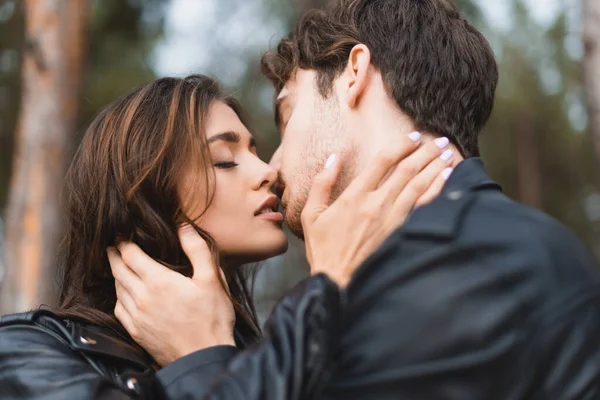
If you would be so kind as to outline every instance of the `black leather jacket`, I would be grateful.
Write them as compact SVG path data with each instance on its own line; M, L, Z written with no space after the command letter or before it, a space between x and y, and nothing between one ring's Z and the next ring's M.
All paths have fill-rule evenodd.
M457 166L440 195L429 204L415 210L410 217L358 270L346 290L347 304L339 335L334 342L333 365L316 364L312 375L305 373L305 359L287 359L287 351L263 353L261 347L235 355L212 387L208 398L213 400L304 399L304 384L321 399L336 400L600 400L600 270L594 259L577 238L550 217L508 199L487 175L480 160L470 158ZM264 391L263 383L272 379L286 389L272 392ZM203 351L188 356L190 362L203 363ZM295 376L273 373L276 362ZM301 322L288 335L306 328ZM266 340L264 347L270 350L273 341ZM316 347L314 354L328 350ZM297 369L289 367L296 361ZM203 374L201 367L195 373Z
M42 399L46 400L83 399L200 399L207 395L216 376L225 369L228 362L239 350L225 345L201 351L201 361L196 354L178 360L155 373L153 361L142 349L123 340L108 329L59 319L47 309L34 312L4 316L0 320L0 399ZM326 378L321 372L326 370L331 358L328 350L333 347L330 341L339 325L340 301L338 287L321 274L306 281L300 285L277 306L266 330L267 339L263 345L253 351L253 360L259 360L266 379L252 381L253 399L266 399L311 398L322 386Z
M594 259L571 233L549 217L509 200L486 174L480 160L470 159L458 165L438 198L418 210L359 268L342 297L331 282L320 276L311 278L277 305L262 344L242 352L230 347L228 354L214 355L223 348L202 350L185 357L146 379L143 374L137 381L142 397L161 396L176 399L244 400L297 400L314 398L360 400L600 400L600 272ZM128 372L114 382L92 368L70 344L30 329L20 328L12 332L0 332L0 392L10 394L0 398L129 398L137 392L127 390L137 382L124 380Z

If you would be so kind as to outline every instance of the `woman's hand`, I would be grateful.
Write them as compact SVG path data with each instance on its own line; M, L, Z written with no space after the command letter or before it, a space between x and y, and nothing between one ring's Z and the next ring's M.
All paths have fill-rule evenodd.
M341 169L341 163L332 155L325 164L324 170L315 177L302 216L302 220L308 260L311 266L311 274L325 273L341 287L345 287L356 269L368 256L376 250L391 233L401 225L414 207L432 200L440 191L451 172L452 152L447 149L449 142L447 138L440 138L427 143L415 151L421 135L414 133L411 138L405 137L397 147L381 153L346 189L334 203L330 205L331 190Z
M209 248L197 232L189 225L180 230L180 239L182 247L194 267L194 277L188 278L167 268L146 255L138 246L132 243L119 244L119 253L114 248L107 251L116 286L117 300L114 314L135 341L143 347L162 366L198 350L219 345L235 345L233 333L235 318L233 307L230 299L219 281Z

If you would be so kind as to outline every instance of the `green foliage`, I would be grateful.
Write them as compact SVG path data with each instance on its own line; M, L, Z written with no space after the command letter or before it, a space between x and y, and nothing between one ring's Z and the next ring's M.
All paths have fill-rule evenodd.
M495 109L482 137L483 158L492 176L500 182L508 195L519 200L518 176L524 172L517 159L518 125L527 120L535 135L535 150L538 154L539 178L541 189L541 208L573 229L588 245L598 251L595 241L598 234L594 222L589 220L584 207L587 196L598 190L597 179L597 167L590 134L585 130L578 130L572 122L582 123L569 118L570 108L582 101L583 85L581 73L581 60L570 57L565 39L569 30L565 9L556 19L552 26L544 27L535 22L521 1L515 1L513 8L513 28L506 33L496 32L493 41L502 45L499 50L500 78Z
M13 136L18 112L20 93L20 73L21 55L24 44L24 37L23 33L24 25L22 9L15 0L0 1L0 212L5 204L9 185L13 145Z
M505 32L494 29L475 0L456 0L463 15L485 33L497 52L501 74L495 110L481 140L483 157L492 176L500 182L511 197L520 198L518 179L524 168L517 159L519 125L526 121L535 133L535 149L539 157L539 175L542 209L564 222L589 244L593 244L598 236L594 222L589 220L584 208L585 199L598 190L597 167L590 135L580 117L573 119L573 107L583 104L582 94L581 61L570 52L566 38L573 28L566 17L568 8L549 26L542 26L532 18L522 0L511 0L511 29ZM100 108L131 89L154 78L150 57L156 45L163 37L166 0L94 0L80 122L80 133ZM243 77L228 89L239 98L253 120L261 156L268 160L279 141L273 122L270 85L260 74L259 59L266 46L259 48L243 44L228 48L224 38L230 35L229 26L242 26L250 38L259 29L267 29L247 20L242 8L252 4L239 0L216 1L217 12L214 24L215 39L212 47L200 49L208 53L215 63L201 72L224 77L227 73L232 53L248 65ZM20 57L23 47L23 15L17 0L0 0L0 210L5 203L20 89L19 76ZM309 0L300 1L262 0L265 10L264 21L275 21L290 30L304 4L314 4ZM269 45L273 46L284 32L274 33Z
M150 81L155 77L149 61L149 57L157 41L162 37L164 8L167 2L162 0L138 1L108 0L93 0L92 19L90 28L89 49L84 85L80 123L82 131L100 109L135 87Z
M481 21L483 17L480 8L471 0L456 0L455 3L459 8L463 16L470 21L477 22Z
M162 0L93 0L88 42L88 55L84 80L78 131L81 132L97 112L101 108L133 88L154 78L154 74L148 60L156 42L162 37L164 9L167 2ZM15 125L19 109L20 81L19 71L24 39L23 13L20 3L15 0L5 0L0 2L0 210L5 206L14 142Z

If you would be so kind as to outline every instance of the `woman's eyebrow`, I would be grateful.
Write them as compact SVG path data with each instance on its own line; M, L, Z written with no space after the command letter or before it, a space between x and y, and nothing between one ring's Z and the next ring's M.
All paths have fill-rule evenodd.
M230 143L239 143L241 140L241 135L236 132L231 131L227 131L212 136L208 138L207 143L210 144L217 141L224 141Z
M225 141L223 142L238 144L241 140L241 136L239 133L232 131L227 131L212 136L208 138L207 143L209 144L213 143L217 141ZM250 135L249 147L256 147L256 141L254 137Z

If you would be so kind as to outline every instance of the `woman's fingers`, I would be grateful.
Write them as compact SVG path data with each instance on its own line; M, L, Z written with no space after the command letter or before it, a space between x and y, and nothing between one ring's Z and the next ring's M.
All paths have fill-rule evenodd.
M434 181L430 186L428 190L418 199L415 206L417 207L426 204L430 202L437 196L438 196L454 169L448 166L447 168L443 169L441 173L436 177Z
M408 183L404 189L396 199L391 210L392 220L396 221L401 224L412 210L420 205L424 204L428 198L432 199L440 192L445 182L442 177L443 173L447 168L447 162L443 160L435 160L420 173Z
M413 207L416 205L418 200L426 193L430 192L431 187L436 183L441 176L442 172L452 164L451 159L443 159L439 157L435 159L414 177L407 182L403 190L399 193L394 202L395 204L402 202Z
M341 169L341 163L335 154L331 154L325 162L323 169L313 179L307 200L301 216L303 226L312 223L323 211L329 207L331 199L331 192Z
M394 204L397 198L408 189L413 191L412 195L419 195L414 199L414 203L423 194L425 193L436 176L446 167L452 163L453 153L449 148L449 140L444 137L433 140L427 143L421 148L401 161L387 181L382 186L379 190L388 199L383 203L390 204Z
M404 135L399 138L400 142L397 147L390 148L383 151L377 156L375 160L366 167L364 171L357 176L344 193L348 193L350 195L372 191L378 188L382 182L396 166L400 162L416 150L421 142L422 135L416 131L408 135Z

